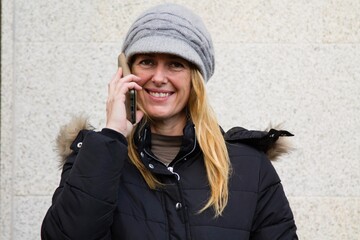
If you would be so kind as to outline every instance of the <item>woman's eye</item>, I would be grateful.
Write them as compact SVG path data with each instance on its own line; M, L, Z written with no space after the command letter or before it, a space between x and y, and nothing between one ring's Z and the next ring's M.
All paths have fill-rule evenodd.
M182 63L178 62L172 62L168 65L173 69L179 69L179 70L185 67L184 66Z
M140 65L145 66L150 66L154 65L154 62L150 59L143 59L145 60L141 60L139 63Z

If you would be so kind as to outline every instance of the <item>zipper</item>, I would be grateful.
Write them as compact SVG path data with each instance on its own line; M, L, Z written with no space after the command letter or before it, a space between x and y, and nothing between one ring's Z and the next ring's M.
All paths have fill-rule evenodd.
M180 175L178 173L174 172L173 167L165 165L165 164L156 158L157 157L151 154L145 149L144 150L144 151L147 155L151 157L160 163L164 166L174 175L175 175L178 181L180 180Z
M195 136L194 139L195 143L194 143L193 147L190 152L189 152L184 156L175 162L174 163L170 163L169 166L165 165L164 163L157 159L157 157L151 154L145 149L143 150L146 154L154 159L165 166L170 172L176 176L178 181L180 181L180 175L176 172L174 170L174 166L179 162L184 159L195 151L197 144L197 140ZM144 134L146 137L146 130Z
M168 170L177 177L177 180L180 181L180 175L177 173L173 171L173 167L167 167Z
M195 138L195 142L192 150L180 159L175 162L172 165L170 162L170 164L167 168L170 172L176 175L178 181L180 181L180 175L174 171L174 167L176 164L177 163L181 161L191 154L195 150L197 143L196 136Z
M174 165L178 162L179 162L184 159L192 153L193 153L197 145L197 140L195 136L195 142L193 147L191 151L187 153L187 154L177 161L174 163L169 165L175 166Z
M184 156L172 164L170 162L170 164L167 168L169 171L177 176L178 181L180 181L180 175L178 173L174 172L174 167L176 164L184 159L192 153L194 152L197 144L197 140L195 136L195 142L193 147L191 151L189 152Z

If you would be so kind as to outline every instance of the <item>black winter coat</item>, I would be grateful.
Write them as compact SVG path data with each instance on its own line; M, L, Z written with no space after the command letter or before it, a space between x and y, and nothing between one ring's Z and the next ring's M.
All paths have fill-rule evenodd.
M165 184L163 188L151 191L139 172L127 157L127 141L122 135L109 129L104 129L100 132L81 130L71 145L71 154L65 158L60 185L54 193L52 204L44 219L41 231L41 239L77 239L162 240L178 239L185 240L229 240L260 239L264 240L287 239L297 239L293 215L276 171L264 153L248 145L249 143L265 150L284 132L275 131L271 133L253 132L238 128L225 134L233 170L229 185L229 201L221 217L215 218L212 208L200 213L198 212L207 201L210 193L202 154L195 137L193 124L188 124L184 130L184 140L180 151L175 160L167 167L155 159L150 150L150 132L147 128L139 134L138 143L140 156L145 166Z

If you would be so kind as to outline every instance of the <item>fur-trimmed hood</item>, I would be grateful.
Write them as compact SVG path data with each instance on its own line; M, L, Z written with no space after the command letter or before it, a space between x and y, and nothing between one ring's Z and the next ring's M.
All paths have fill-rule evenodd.
M246 144L265 152L269 159L273 161L278 159L281 156L288 153L293 149L291 145L286 137L294 135L284 130L278 130L271 128L270 130L262 131L254 131L239 127L235 127L224 133L225 140L230 143L239 143ZM74 117L68 124L61 127L56 140L56 149L60 157L60 167L64 164L66 159L71 153L72 151L70 147L73 142L81 130L94 130L94 127L89 122L88 118L82 115Z
M62 167L65 162L66 158L70 155L72 151L70 147L73 142L74 141L81 130L94 130L94 127L89 123L88 118L82 115L78 116L73 117L71 121L67 124L63 125L60 129L60 130L56 139L56 150L60 158L60 166Z

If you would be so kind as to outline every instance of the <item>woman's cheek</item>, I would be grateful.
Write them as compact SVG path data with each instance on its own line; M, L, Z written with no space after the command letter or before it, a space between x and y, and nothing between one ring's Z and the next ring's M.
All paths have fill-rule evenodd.
M145 85L146 81L145 79L144 81L144 78L138 75L135 75L141 78L141 80L136 83L142 87Z

